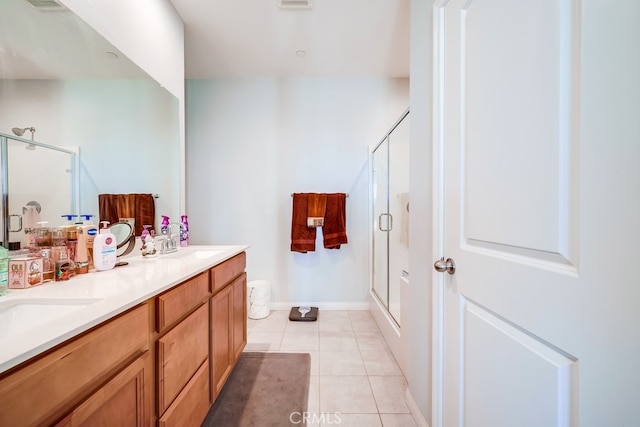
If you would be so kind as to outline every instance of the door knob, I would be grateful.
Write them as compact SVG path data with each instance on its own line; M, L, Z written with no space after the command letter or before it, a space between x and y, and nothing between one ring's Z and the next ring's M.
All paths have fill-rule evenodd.
M441 273L446 272L450 274L454 274L456 269L456 265L453 259L449 258L445 261L443 256L440 260L438 260L434 263L434 267L436 271L441 272Z

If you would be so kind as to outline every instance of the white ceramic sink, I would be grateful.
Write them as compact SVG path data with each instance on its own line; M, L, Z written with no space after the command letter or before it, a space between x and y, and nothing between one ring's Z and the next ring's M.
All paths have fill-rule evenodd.
M47 322L82 309L101 300L102 299L88 298L16 298L14 299L0 300L0 341L6 339L19 335L35 327L46 327Z
M221 250L212 250L196 249L184 248L172 253L160 255L159 259L180 259L188 257L195 259L206 259L214 256L223 251Z

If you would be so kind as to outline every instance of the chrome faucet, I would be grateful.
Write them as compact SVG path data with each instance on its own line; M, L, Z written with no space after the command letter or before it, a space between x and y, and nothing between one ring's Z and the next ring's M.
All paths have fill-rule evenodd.
M187 231L184 225L180 223L170 223L167 228L166 240L163 243L163 253L169 253L177 251L179 244L180 232ZM179 231L177 236L172 233L172 226L179 226Z

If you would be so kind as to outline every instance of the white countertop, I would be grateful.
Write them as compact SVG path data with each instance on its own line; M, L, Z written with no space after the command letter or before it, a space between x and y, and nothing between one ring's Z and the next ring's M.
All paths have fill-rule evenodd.
M94 271L73 277L69 281L50 282L28 289L9 289L8 293L0 298L0 373L5 371L146 300L246 250L249 246L239 245L223 246L193 246L182 248L177 252L152 258L137 255L124 258L128 265L101 272Z

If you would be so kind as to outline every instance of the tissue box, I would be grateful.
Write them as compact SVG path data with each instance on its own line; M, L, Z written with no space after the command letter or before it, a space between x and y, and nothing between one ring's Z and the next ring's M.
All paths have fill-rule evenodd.
M43 259L40 257L23 257L10 259L8 264L9 282L9 288L16 289L24 289L39 285L43 283Z

